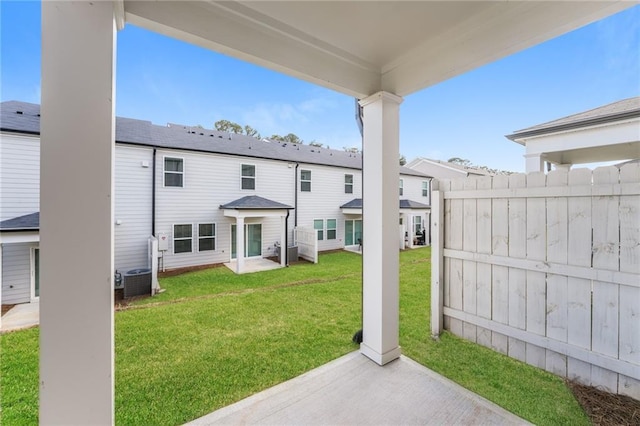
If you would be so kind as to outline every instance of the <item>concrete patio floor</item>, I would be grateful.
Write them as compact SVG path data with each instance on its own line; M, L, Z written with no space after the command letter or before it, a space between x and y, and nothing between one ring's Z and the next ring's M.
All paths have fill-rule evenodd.
M398 425L517 425L529 423L404 356L399 359L381 367L357 352L353 352L300 376L195 420L188 425Z
M10 309L1 319L1 323L0 332L8 332L33 327L39 324L39 302L19 304Z
M249 273L258 272L275 269L278 269L282 267L280 264L265 258L255 258L251 259L244 259L244 270L241 274ZM229 262L223 264L232 271L235 272L236 270L237 260L233 260Z

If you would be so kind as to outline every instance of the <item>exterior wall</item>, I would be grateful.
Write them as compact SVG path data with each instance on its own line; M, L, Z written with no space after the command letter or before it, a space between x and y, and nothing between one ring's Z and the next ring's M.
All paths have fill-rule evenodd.
M398 198L402 199L406 199L422 203L423 204L430 205L430 195L431 191L430 184L430 179L425 177L412 176L406 175L400 175L400 178L403 179L403 195ZM428 196L424 197L422 194L422 182L427 180L429 187Z
M360 170L341 168L319 165L312 165L300 164L298 171L298 179L302 170L311 170L311 192L302 192L299 184L298 189L298 226L313 229L315 219L324 219L324 239L318 242L318 250L323 251L344 248L345 219L361 219L351 215L347 217L342 213L340 206L356 198L362 198L362 174ZM336 219L337 223L336 240L327 240L326 219ZM345 193L344 174L353 174L353 193Z
M170 241L169 247L161 261L165 269L170 269L197 265L227 262L231 259L231 226L236 220L225 216L219 206L248 195L255 195L293 206L294 202L294 176L295 166L290 163L278 161L174 150L158 150L156 160L156 233L166 233ZM280 241L280 218L251 218L245 223L262 223L262 256L267 257L275 255L275 243ZM183 187L164 187L163 169L165 156L184 159ZM192 224L194 236L191 253L173 253L173 224ZM197 252L197 227L198 223L216 223L216 242L214 251ZM251 164L256 166L256 190L241 190L241 164ZM289 220L289 230L293 228L292 216Z
M28 303L31 299L31 247L38 247L37 243L21 243L17 244L3 244L2 249L2 304L7 304Z
M0 192L3 196L0 200L0 221L28 214L39 212L40 162L40 145L38 137L1 133L0 138Z
M124 145L117 145L115 151L115 210L114 219L116 223L114 227L115 243L115 256L114 261L115 269L123 273L134 268L149 267L147 256L147 241L151 234L152 208L152 196L153 150L149 148L140 148Z

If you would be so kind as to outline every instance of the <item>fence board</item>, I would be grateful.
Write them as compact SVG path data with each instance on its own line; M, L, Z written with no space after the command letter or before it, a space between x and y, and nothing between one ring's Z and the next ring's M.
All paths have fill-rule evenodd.
M620 286L620 299L619 348L619 359L639 365L640 365L640 288L624 287Z
M640 195L624 195L620 197L620 271L629 272L640 274ZM620 168L620 180L622 184L631 183L635 183L637 186L640 181L640 163L628 163Z
M619 196L597 196L593 202L593 221L599 225L593 227L593 267L602 269L615 270L619 270L619 227L618 212ZM618 179L618 169L615 167L601 167L593 170L593 180L594 184L605 183L615 183Z
M450 264L450 279L449 283L450 289L450 306L455 309L463 309L463 261L458 259L451 259ZM464 202L461 198L457 200L451 200L451 210L450 214L451 218L450 233L451 237L450 242L450 247L457 247L462 250L463 244ZM462 321L455 319L451 319L450 327L450 331L459 336L463 336L463 328ZM464 189L464 179L455 179L450 182L452 191L460 190Z
M526 252L527 243L526 232L526 199L509 199L509 223L508 230L509 234L508 243L509 258L526 258ZM509 325L519 328L525 329L526 325L526 271L518 268L510 267L508 272L509 312ZM522 188L526 187L526 175L522 174L509 175L509 188ZM524 360L524 343L521 347L514 341L509 341L509 351L510 355L513 347L515 358Z
M568 264L591 267L592 228L591 213L591 196L573 197L568 199ZM568 291L567 342L582 348L590 349L591 345L591 281L573 277L568 277ZM586 385L591 385L591 365L579 360L569 358L567 364L567 377ZM588 169L577 169L569 171L568 182L571 187L589 185L592 179L592 172Z
M526 274L526 331L540 335L545 335L546 327L546 278L545 273L528 270ZM527 213L526 230L527 239L526 244L526 256L528 260L546 261L546 198L526 198L526 204ZM546 359L546 350L539 346L526 342L526 362L539 368L545 369ZM546 187L546 174L539 172L527 174L527 189Z
M508 268L504 266L494 266L492 268L492 320L508 325L509 314L508 275ZM492 199L492 253L499 255L508 256L508 199ZM492 334L492 348L504 354L508 354L508 341L507 336L494 332ZM494 189L508 188L508 176L494 176L492 185Z
M480 263L476 262L476 283L477 287L476 296L476 300L477 304L476 309L478 315L484 318L490 319L492 312L491 300L492 290L492 280L491 265L486 263ZM491 243L492 221L491 217L492 209L490 199L477 199L477 251L480 253L491 254ZM491 347L491 331L478 326L477 335L477 342L487 347ZM492 184L492 178L487 177L476 180L476 185L478 189L490 189Z
M463 250L475 252L477 248L477 224L476 220L477 214L477 201L474 199L463 199ZM476 261L463 261L463 311L476 314L477 310L476 306L477 298ZM463 337L473 342L477 340L477 334L476 326L468 323L463 323ZM463 189L467 190L476 189L476 179L465 179L463 182Z

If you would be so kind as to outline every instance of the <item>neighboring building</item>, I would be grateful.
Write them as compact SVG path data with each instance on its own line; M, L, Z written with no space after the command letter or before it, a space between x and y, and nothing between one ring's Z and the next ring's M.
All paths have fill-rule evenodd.
M505 137L526 147L526 172L545 171L544 162L569 169L573 164L581 164L611 161L640 159L640 96L615 102L610 104L517 131Z
M487 176L491 174L484 170L472 167L468 167L453 163L421 157L417 157L406 165L407 167L420 172L437 179L452 179L473 176Z
M241 258L276 256L276 246L292 244L294 227L315 228L319 251L347 248L358 249L363 238L361 200L359 209L344 207L362 198L362 154L258 139L252 137L178 125L158 126L146 121L118 117L116 121L114 234L115 238L115 269L121 271L148 266L148 240L151 234L168 243L160 262L164 270L228 262L237 257L238 247L243 246ZM0 131L0 240L2 303L22 303L37 299L39 283L38 265L39 261L39 105L10 101L1 104ZM423 173L400 166L399 198L400 244L411 246L417 241L416 233L429 224L430 178ZM92 236L69 236L81 243ZM238 238L237 226L244 230L244 239Z

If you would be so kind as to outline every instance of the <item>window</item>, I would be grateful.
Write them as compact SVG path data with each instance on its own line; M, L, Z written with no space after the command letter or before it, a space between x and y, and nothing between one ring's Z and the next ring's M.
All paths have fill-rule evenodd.
M215 233L216 229L215 224L211 223L204 224L198 224L198 252L206 251L210 251L215 250Z
M322 219L318 219L314 220L314 228L317 232L317 237L318 241L320 241L324 239L323 237L324 233L323 232L324 228L324 224Z
M336 235L337 221L336 219L327 219L326 224L326 228L327 240L334 240L336 239Z
M188 253L192 252L192 224L178 224L174 226L173 236L174 250L174 254L181 253Z
M345 180L344 178L345 188L345 193L348 194L352 194L353 192L353 175L351 174L345 174Z
M416 235L422 232L422 217L420 216L415 216L413 217L414 225L414 234L416 234Z
M184 164L184 160L181 158L164 157L164 187L183 187Z
M422 181L422 196L424 197L428 197L429 195L429 182L427 181Z
M255 165L241 164L241 188L244 190L255 190Z
M403 194L403 179L400 179L399 182L399 195L402 196Z
M311 192L311 171L309 170L301 170L300 173L300 190L303 192Z

